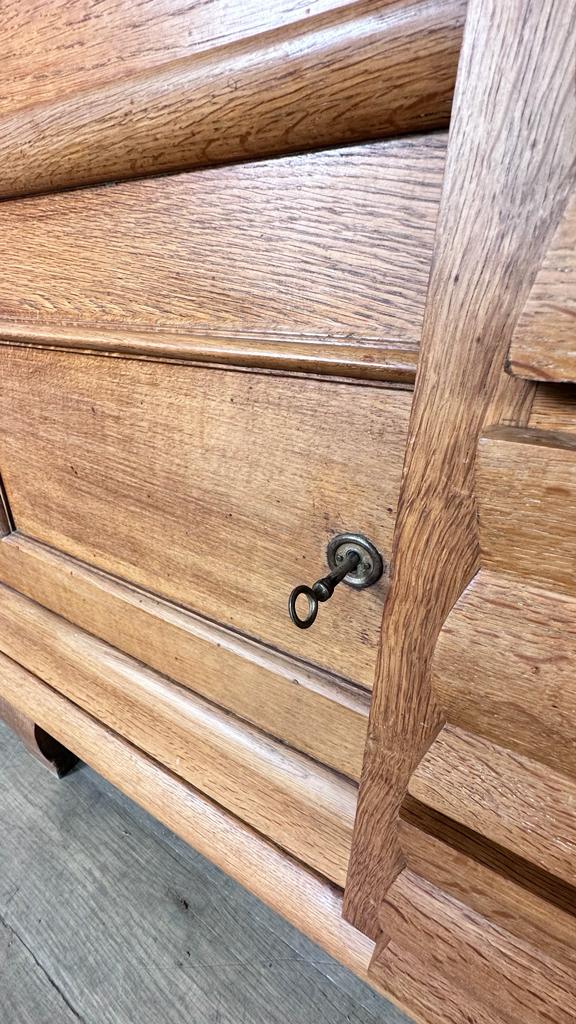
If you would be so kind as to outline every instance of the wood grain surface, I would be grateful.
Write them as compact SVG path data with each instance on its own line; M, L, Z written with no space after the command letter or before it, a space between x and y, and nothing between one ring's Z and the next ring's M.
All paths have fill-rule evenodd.
M54 985L25 943L19 940L8 925L0 920L0 961L2 965L2 991L0 1005L5 1021L17 1021L21 1024L51 1024L56 1020L61 1024L77 1024L77 1015Z
M409 795L532 863L571 884L576 876L576 783L563 774L557 773L537 762L451 725L445 725L412 776L409 785Z
M545 384L541 383L537 386L528 426L538 429L576 433L576 385L570 384Z
M347 0L272 0L264 6L259 0L244 0L240 3L216 0L209 4L194 0L181 3L174 0L142 0L137 6L130 0L109 0L104 4L86 0L68 0L64 6L60 0L30 0L24 5L15 0L4 5L1 33L3 60L0 69L0 110L2 114L74 93L217 46L292 23L323 12L345 6Z
M432 670L433 689L449 720L465 729L576 778L576 685L573 668L576 658L576 603L574 598L528 585L483 569L457 602L441 632L435 651Z
M512 373L527 379L562 381L576 381L576 174L575 170L573 192L544 259L513 337L509 355L509 365ZM573 114L574 132L576 136L576 101Z
M275 155L443 127L448 124L466 0L362 0L283 28L173 61L77 93L19 109L0 118L0 196L6 197Z
M551 0L535 5L527 0L472 0L469 6L456 90L433 264L424 320L421 350L394 544L391 587L384 614L382 642L370 719L369 734L346 897L347 919L376 936L378 904L403 862L395 824L411 773L443 721L430 692L430 665L438 633L451 607L480 565L474 469L478 439L486 424L523 423L528 419L532 395L528 387L503 373L512 333L551 236L565 206L573 171L573 49L576 38L576 12Z
M289 379L179 366L12 348L4 350L0 442L4 481L17 529L56 548L209 617L370 688L387 579L362 592L342 585L320 613L312 630L300 631L289 620L287 604L292 587L325 576L327 543L338 532L353 530L367 534L387 559L391 544L411 397L407 392L368 388L306 379L295 386Z
M111 728L326 877L344 886L356 801L356 788L338 775L243 723L10 589L0 587L0 649Z
M484 838L409 798L403 807L400 831L408 868L500 928L533 945L547 955L574 968L576 964L576 935L573 912L575 890L530 863L486 842Z
M195 789L164 768L10 659L0 655L0 693L24 714L33 713L42 727L56 735L62 743L72 746L82 759L229 875L252 892L361 977L365 978L374 943L346 923L341 916L342 896L340 890L310 870Z
M493 924L452 897L409 871L400 874L387 895L385 906L385 926L393 929L394 940L387 945L380 943L376 951L370 974L416 1016L430 1024L516 1024L520 1020L525 1024L572 1024L576 1017L576 983L573 969L544 954L539 946L518 938Z
M574 435L526 429L498 428L487 433L479 442L477 472L480 538L483 566L496 572L510 573L538 586L576 596L576 439Z
M0 339L183 360L220 362L346 375L413 381L431 259L446 147L445 133L231 167L1 204L0 229L11 252L10 264L0 283Z
M108 643L281 740L355 780L359 779L366 736L369 695L330 675L157 598L14 532L0 544L0 576L3 582Z

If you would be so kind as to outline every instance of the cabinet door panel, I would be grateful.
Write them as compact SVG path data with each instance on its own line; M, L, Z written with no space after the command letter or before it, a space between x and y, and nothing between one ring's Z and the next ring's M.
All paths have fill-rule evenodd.
M0 425L1 460L4 482L17 529L62 551L232 627L368 686L372 679L386 580L363 592L341 586L309 631L299 631L289 622L287 596L298 582L312 582L325 573L327 542L340 531L362 531L389 557L410 404L409 393L308 379L302 380L185 366L14 348L5 349Z

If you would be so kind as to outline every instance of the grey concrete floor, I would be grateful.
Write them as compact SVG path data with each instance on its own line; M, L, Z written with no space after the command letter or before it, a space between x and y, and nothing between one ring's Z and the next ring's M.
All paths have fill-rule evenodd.
M409 1024L408 1019L308 940L85 766L59 782L29 755L0 722L0 1024L254 1024Z

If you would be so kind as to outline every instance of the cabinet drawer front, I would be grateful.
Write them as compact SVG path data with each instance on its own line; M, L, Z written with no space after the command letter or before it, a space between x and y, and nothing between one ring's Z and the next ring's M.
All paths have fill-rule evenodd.
M301 367L345 376L382 374L396 351L396 379L413 376L429 272L444 164L446 137L439 134L234 166L5 203L0 212L0 230L11 254L10 271L0 279L0 336L28 335L47 344L163 351L171 358L210 358L214 362L240 358L265 366L300 357Z
M292 587L303 581L311 583L326 571L326 545L335 534L349 529L365 533L389 557L411 398L406 392L314 380L299 380L212 369L6 347L0 421L1 466L15 526L21 532L193 610L363 684L371 686L386 578L365 592L341 586L309 631L299 631L288 621L287 600Z

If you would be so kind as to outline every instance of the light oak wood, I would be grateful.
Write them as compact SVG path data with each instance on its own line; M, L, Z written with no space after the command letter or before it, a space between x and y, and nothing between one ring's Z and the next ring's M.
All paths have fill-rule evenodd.
M123 773L153 812L163 800L224 867L233 855L254 892L293 883L298 897L322 903L329 879L338 914L348 869L369 687L377 652L377 627L387 595L345 915L379 943L368 969L363 944L359 969L425 1024L548 1024L576 1020L574 689L567 662L573 629L572 466L576 437L526 432L536 387L505 372L509 343L574 185L576 11L554 0L470 0L437 234L433 241L447 138L420 133L446 123L464 5L456 0L363 1L272 32L115 78L113 53L83 93L56 97L3 118L6 194L194 166L196 172L3 203L0 225L12 251L9 279L0 289L0 338L3 366L0 443L6 498L0 567L0 696L66 733L116 779ZM343 528L365 531L393 561L393 574L364 595L340 588L308 634L289 625L285 601L293 584L323 574L326 542ZM256 162L252 158L415 131L413 137ZM355 933L320 912L315 928L324 948ZM569 420L568 401L543 394L545 408ZM409 429L410 386L421 332L422 350Z
M457 602L440 634L433 661L432 686L448 719L465 729L576 778L576 684L573 667L576 660L576 601L571 597L523 584L483 569Z
M570 481L575 442L574 436L500 426L481 437L477 465L477 491L482 568L448 616L437 643L432 669L432 688L450 723L442 730L411 777L399 832L408 867L495 924L574 970L575 941L576 813L574 717L576 710L571 647L576 619L576 607L566 566L576 565L569 539L574 527ZM465 996L467 1011L473 1005L472 986ZM386 904L382 912L392 929Z
M538 384L537 386L528 426L538 429L576 433L576 386L571 384Z
M0 208L0 229L11 252L10 270L0 280L0 340L111 353L391 380L409 383L413 381L432 252L447 139L444 133L205 171L2 204Z
M537 276L512 340L509 357L510 372L524 378L539 380L576 381L576 171L574 178L575 187ZM573 130L576 137L576 101L573 105Z
M370 974L410 1011L429 1024L536 1024L572 1024L576 1017L576 977L574 970L544 954L539 946L513 936L426 881L406 870L397 879L387 895L385 906L386 928L393 928L394 939L388 945L378 944Z
M508 573L545 588L576 596L576 437L572 435L524 429L499 428L480 438L477 469L480 535L483 566L496 572Z
M82 563L14 532L0 543L0 578L7 584L80 627L281 740L355 780L359 778L366 735L369 696L333 676L273 650L117 580Z
M576 969L576 932L573 913L575 889L540 871L533 865L485 842L483 838L408 798L403 808L400 831L403 848L409 870L429 882L500 928L542 950L547 955Z
M576 875L576 782L538 763L449 724L442 730L411 777L408 790L411 796L569 883L573 883Z
M87 711L316 870L342 886L345 881L357 791L352 784L317 763L271 739L22 596L2 585L0 589L0 650L51 685Z
M32 720L12 706L9 702L0 696L0 718L19 738L28 751L42 764L59 777L63 776L76 764L77 758L43 730Z
M267 33L172 62L65 97L23 108L0 118L0 194L3 198L195 167L369 140L412 131L443 127L448 123L465 9L465 0L395 0L376 5L370 0L364 1Z
M381 390L375 402L371 388L306 380L295 386L289 379L178 366L12 348L4 350L0 432L3 477L16 526L21 532L220 622L369 687L372 681L387 578L362 592L343 585L321 612L313 629L303 632L291 624L286 606L292 587L325 575L327 542L340 531L357 530L369 536L387 560L391 545L411 396L401 391Z
M25 714L34 713L42 727L53 732L63 743L72 747L83 760L242 885L247 888L364 979L374 946L372 942L345 922L341 915L342 896L340 890L289 856L259 834L157 763L4 655L0 655L0 693Z
M5 113L82 90L216 46L253 35L346 5L346 0L272 0L264 6L260 0L243 0L239 3L217 0L208 5L197 0L182 4L176 0L142 0L136 7L131 0L109 0L104 4L75 0L45 0L23 4L15 0L4 4L1 36L3 59L0 69L0 112Z
M475 470L477 440L487 424L527 422L532 396L530 386L505 375L504 364L511 336L548 243L565 206L573 175L573 56L576 37L576 14L570 7L547 0L542 3L471 0L459 67L433 265L424 319L420 358L394 542L391 587L384 613L381 650L371 710L368 740L346 897L347 919L375 937L379 903L404 861L395 826L410 775L444 720L430 692L430 665L438 633L450 609L479 566Z

